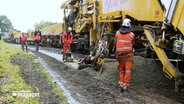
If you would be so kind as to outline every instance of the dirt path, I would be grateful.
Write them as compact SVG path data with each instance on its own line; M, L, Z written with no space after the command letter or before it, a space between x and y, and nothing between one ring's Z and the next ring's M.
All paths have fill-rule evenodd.
M162 68L160 63L156 61L142 58L143 57L136 56L135 58L133 71L131 88L129 93L122 93L119 91L117 83L118 79L117 63L115 62L106 63L104 72L100 75L99 73L95 71L90 68L86 68L82 70L75 70L67 67L62 63L57 61L56 59L52 58L40 53L37 53L36 56L42 58L47 65L49 65L50 69L55 72L57 73L63 78L64 86L70 92L72 97L77 101L82 104L86 103L93 104L142 104L146 103L151 104L173 104L184 103L184 98L183 93L175 93L174 90L174 86L173 82L168 79L164 76L164 74L161 69Z

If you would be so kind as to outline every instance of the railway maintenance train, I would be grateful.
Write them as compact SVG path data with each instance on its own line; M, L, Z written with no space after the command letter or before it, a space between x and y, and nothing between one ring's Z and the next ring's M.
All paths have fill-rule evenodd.
M40 33L42 37L40 44L43 46L50 46L57 47L61 47L61 33L63 32L62 23L54 23L54 24L47 26L41 29L42 30L31 31L27 33L25 33L27 37L27 40L28 44L34 45L35 41L35 34L36 32L40 32ZM10 36L11 42L16 43L20 43L20 41L21 31L19 31L15 29L14 29L9 32Z
M9 31L10 37L6 39L7 42L20 43L20 39L17 38L20 38L21 31L20 31L16 29L13 29Z
M84 40L86 44L76 43L79 49L87 50L91 49L90 52L89 58L85 58L82 63L85 64L89 64L92 66L98 65L102 60L102 54L108 57L113 55L113 47L114 37L116 32L121 26L122 21L125 17L131 19L132 23L132 31L136 34L135 47L136 52L143 49L146 57L153 57L155 53L155 55L161 62L163 66L163 70L169 78L175 80L175 86L177 91L182 90L184 83L184 70L182 65L184 57L184 8L184 0L171 0L169 8L165 9L160 0L98 0L67 0L61 7L64 11L64 18L63 29L65 30L69 27L73 27L73 33L78 35L78 39Z
M55 24L44 27L46 28L41 29L42 37L41 45L42 44L44 46L50 46L57 47L61 47L61 34L64 30L63 31L63 26L62 25L64 24L60 23L55 23Z

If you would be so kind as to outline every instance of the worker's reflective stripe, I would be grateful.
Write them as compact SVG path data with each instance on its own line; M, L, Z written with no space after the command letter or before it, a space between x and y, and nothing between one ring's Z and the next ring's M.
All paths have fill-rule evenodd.
M131 72L131 70L125 70L125 72Z
M118 39L117 42L123 42L132 43L133 35L134 35L131 31L130 36L130 40L122 40Z
M119 72L125 72L125 70L119 70Z
M133 41L131 40L117 40L117 42L122 42L131 43Z
M128 49L132 49L132 47L131 46L123 46L125 47L120 47L115 50L118 50Z
M119 70L120 74L122 72L131 72L131 70Z

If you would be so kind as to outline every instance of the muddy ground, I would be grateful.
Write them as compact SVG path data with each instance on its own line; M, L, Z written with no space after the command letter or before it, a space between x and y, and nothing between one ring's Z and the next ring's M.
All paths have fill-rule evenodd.
M120 92L118 86L118 78L117 63L115 62L109 62L105 64L105 67L103 72L100 76L99 72L92 70L92 68L86 68L82 70L76 70L66 67L63 63L59 62L55 59L40 53L36 53L36 57L39 57L43 59L49 66L52 70L57 72L57 73L63 77L63 79L68 83L64 83L64 86L69 90L71 94L79 103L84 104L140 104L175 104L184 103L184 93L176 93L174 90L174 82L165 77L165 75L162 70L162 66L159 61L156 61L151 59L147 59L139 56L135 56L134 59L134 65L132 75L132 80L130 88L130 92L124 93ZM60 53L60 49L41 48L50 51L51 51L55 53ZM78 54L74 54L74 57L78 59L82 56Z

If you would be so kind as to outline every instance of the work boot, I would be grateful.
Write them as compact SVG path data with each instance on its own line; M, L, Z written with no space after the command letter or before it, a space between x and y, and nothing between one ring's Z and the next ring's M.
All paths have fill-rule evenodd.
M121 91L125 92L129 92L128 88L128 84L124 83L122 84L120 84L120 91L123 92Z
M125 92L125 93L129 92L128 88L119 87L120 91L121 92Z
M123 89L124 92L127 93L129 92L128 87L127 89Z
M128 86L130 85L125 83L124 82L123 89L125 93L128 93L129 91Z

